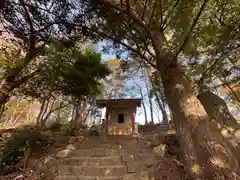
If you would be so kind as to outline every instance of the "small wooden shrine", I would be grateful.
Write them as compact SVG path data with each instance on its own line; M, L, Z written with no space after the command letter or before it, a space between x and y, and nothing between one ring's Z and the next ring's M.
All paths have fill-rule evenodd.
M141 106L141 99L109 99L107 100L103 99L101 100L96 100L96 103L99 108L105 108L104 114L102 116L102 123L104 127L105 136L106 135L136 135L138 132L138 127L135 121L136 108Z

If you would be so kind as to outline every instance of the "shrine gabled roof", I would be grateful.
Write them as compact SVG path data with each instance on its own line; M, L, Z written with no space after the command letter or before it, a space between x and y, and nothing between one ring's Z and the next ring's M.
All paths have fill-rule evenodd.
M100 107L115 106L116 105L127 106L125 107L130 106L135 106L140 107L141 105L141 103L142 99L98 99L97 101L96 99L96 104L99 108Z

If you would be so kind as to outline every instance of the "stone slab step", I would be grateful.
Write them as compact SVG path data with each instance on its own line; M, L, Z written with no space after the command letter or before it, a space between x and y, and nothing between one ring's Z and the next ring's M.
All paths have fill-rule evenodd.
M127 175L128 171L127 170L127 166L125 165L116 165L112 166L59 166L58 170L60 175L67 175L84 176L122 176Z
M88 140L84 140L82 143L83 146L83 144L86 145L99 145L97 146L104 144L105 146L107 145L111 146L112 145L120 145L118 144L122 145L133 144L133 145L138 143L137 142L136 140L115 140L111 139L105 140L87 139Z
M58 180L122 180L123 178L116 176L103 177L87 176L61 176L56 179Z
M125 149L117 149L99 148L93 148L91 149L78 149L73 151L71 155L73 157L87 157L85 156L92 157L99 157L116 156L120 156L125 153L134 154L139 155L137 154L146 153L148 152L148 150L142 149L131 149L133 148Z
M113 143L114 144L110 144L106 142L98 143L100 142L96 143L91 141L87 141L85 142L81 143L83 144L76 144L76 148L78 149L82 148L80 149L96 148L101 148L116 149L120 149L124 148L124 145ZM136 147L136 144L132 144L131 143L132 147Z
M77 144L75 145L76 149L87 149L98 148L111 149L115 150L122 149L144 149L148 147L148 145L146 144L129 143L123 144L103 144L91 143L87 142L89 143Z
M91 157L85 156L87 157L75 157L63 159L60 159L60 164L66 165L79 166L102 166L121 165L121 156L116 156L98 157Z
M60 176L56 179L59 180L150 180L149 175L148 177L148 173L147 171L143 171L139 173L132 173L127 175L121 176L112 176L104 177L88 176Z

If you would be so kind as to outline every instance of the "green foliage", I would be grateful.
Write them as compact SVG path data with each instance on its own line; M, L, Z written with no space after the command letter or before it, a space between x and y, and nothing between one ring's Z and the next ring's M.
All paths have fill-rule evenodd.
M22 86L20 92L38 99L49 97L56 97L60 95L65 96L71 96L78 99L82 99L88 96L100 93L99 89L100 85L99 81L111 72L107 68L104 64L101 64L101 55L87 50L84 53L78 50L77 47L67 48L63 48L59 43L56 48L56 45L51 46L46 50L46 54L42 58L39 65L41 69L39 73L35 76L26 84Z
M48 138L39 132L36 128L32 127L29 128L28 126L24 127L23 125L18 131L13 133L10 137L5 144L3 149L0 155L0 174L3 175L10 173L15 170L19 168L21 168L17 166L24 158L26 150L27 151L35 152L40 150L48 144L49 142Z

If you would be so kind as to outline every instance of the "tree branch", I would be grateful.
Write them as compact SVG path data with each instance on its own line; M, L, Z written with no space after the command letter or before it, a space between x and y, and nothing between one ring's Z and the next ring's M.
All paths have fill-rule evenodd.
M160 52L158 42L157 44L156 39L153 34L148 25L143 23L143 21L142 21L138 18L136 16L131 10L131 9L127 8L127 10L126 10L122 8L117 7L117 6L108 0L102 0L102 1L107 7L115 9L121 12L126 14L127 15L134 21L138 24L141 29L142 27L142 29L148 36L151 40L153 47L156 53L156 57L159 61L161 57L160 56ZM130 1L128 0L127 3L130 3ZM131 8L131 3L130 6Z
M149 26L151 26L152 22L152 19L154 22L154 19L153 18L157 3L158 0L155 0L154 4L152 10L153 8L151 15L149 19L149 24L148 22ZM162 4L161 0L159 1L160 5L160 13L161 23L159 24L162 24L163 20L163 16L162 11L163 13L162 8Z
M26 17L26 21L28 22L30 30L30 37L29 52L31 52L35 47L35 43L36 45L35 41L36 41L34 30L33 23L31 19L29 11L27 9L23 0L19 0L21 4L24 9Z
M180 53L184 48L187 43L192 32L194 28L197 23L197 22L201 15L205 7L207 2L208 2L208 0L204 0L203 4L202 4L200 9L195 19L192 24L190 29L183 42L179 49L175 55L174 59L176 59Z
M67 103L66 105L62 105L57 108L54 109L50 108L50 110L46 116L45 119L49 117L52 113L63 108L67 107L68 105Z
M212 70L219 61L219 59L217 59L213 62L214 63L210 65L202 74L200 78L197 83L199 85L203 84L204 79L207 74L212 71Z
M171 20L171 18L167 24L168 19L167 17L163 20L162 25L163 30L165 30L170 22ZM169 13L168 12L168 16L169 18L169 14L170 14L172 15L175 9L178 5L180 1L181 0L177 0L173 7L173 9L169 10L171 12Z
M143 54L137 49L133 48L129 45L114 37L108 35L103 32L98 31L100 30L95 30L88 27L83 26L83 28L85 28L90 31L99 35L102 37L108 38L109 39L117 43L121 44L121 45L134 53L138 55L144 60L148 63L154 68L156 68L156 65L151 62L148 57L147 57Z

